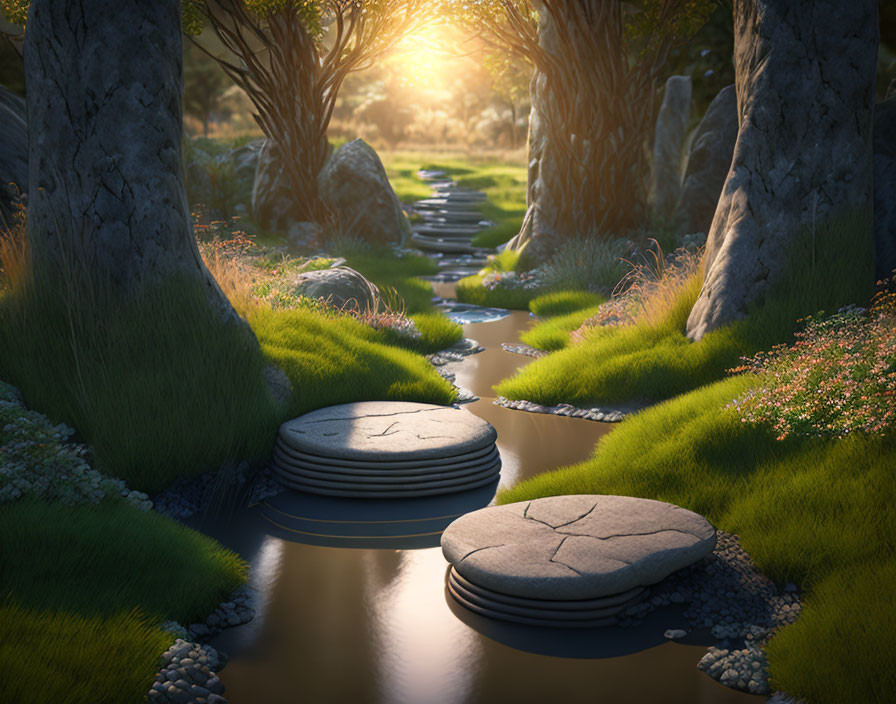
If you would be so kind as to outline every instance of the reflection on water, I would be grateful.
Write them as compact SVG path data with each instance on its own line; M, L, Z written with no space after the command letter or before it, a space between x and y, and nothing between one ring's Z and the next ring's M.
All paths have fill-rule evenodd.
M271 536L258 505L202 528L251 561L258 616L253 622L224 632L212 643L232 655L221 675L231 704L292 704L300 702L403 704L444 704L551 701L626 704L754 704L762 699L726 689L694 668L706 650L700 644L665 642L661 633L684 624L676 610L659 611L639 631L623 634L571 635L499 624L467 612L445 594L446 564L438 547L413 550L321 547ZM503 463L501 484L507 486L538 473L588 458L597 440L613 426L589 421L513 411L494 406L491 386L532 360L500 350L500 342L515 342L531 320L527 314L517 312L501 320L465 326L465 334L486 346L488 350L450 367L461 386L473 390L482 399L465 407L495 425ZM371 518L359 507L338 519L345 525ZM305 519L328 520L324 512L304 515Z

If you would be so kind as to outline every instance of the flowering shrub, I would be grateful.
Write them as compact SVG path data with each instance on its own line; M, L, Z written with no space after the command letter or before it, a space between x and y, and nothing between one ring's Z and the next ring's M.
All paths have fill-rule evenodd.
M139 492L130 492L122 480L110 478L91 468L84 458L87 448L69 441L75 430L65 425L52 425L45 416L25 408L17 390L0 381L0 503L15 500L25 495L31 495L68 504L97 503L107 496L120 495L137 507L146 510L152 506L147 496Z
M504 271L490 271L483 276L482 283L485 288L489 290L494 290L498 288L517 290L531 290L539 288L543 285L538 270L526 271L528 272Z
M782 345L744 360L746 365L730 371L747 371L763 374L764 382L731 404L739 413L743 422L768 424L777 432L779 439L792 435L840 437L855 433L888 434L896 427L896 293L879 293L869 310L849 307L828 318L818 316L807 319L803 330L795 335L797 341L791 346Z

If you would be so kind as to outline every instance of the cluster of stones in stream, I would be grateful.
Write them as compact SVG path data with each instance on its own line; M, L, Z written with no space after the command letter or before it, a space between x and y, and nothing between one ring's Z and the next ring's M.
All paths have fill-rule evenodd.
M161 657L162 665L156 679L146 697L147 701L154 704L228 704L224 696L225 687L216 674L226 663L222 655L209 645L201 645L179 638L175 642Z
M622 422L627 412L620 409L604 409L595 407L586 409L574 407L570 404L559 404L555 406L547 406L524 400L513 400L503 397L499 397L494 401L495 405L510 409L542 414L548 414L594 421L612 423Z
M796 585L787 584L782 592L757 568L735 535L718 531L714 552L699 563L678 572L654 587L650 598L630 608L620 622L622 627L635 627L647 615L658 608L672 604L687 604L683 617L686 624L671 624L666 636L671 639L683 638L691 631L709 631L718 642L709 649L698 665L701 670L728 687L758 695L771 695L768 679L768 663L763 647L776 630L795 621L801 610L801 602Z

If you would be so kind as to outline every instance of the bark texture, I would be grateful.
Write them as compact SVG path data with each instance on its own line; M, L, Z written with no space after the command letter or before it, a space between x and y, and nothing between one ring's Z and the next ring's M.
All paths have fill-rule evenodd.
M696 130L689 153L678 206L678 216L684 232L709 232L723 186L730 168L738 131L737 94L733 84L722 89L711 103Z
M0 86L0 228L6 229L14 223L15 209L15 201L18 195L27 193L28 182L28 133L24 99Z
M226 318L237 316L205 267L196 246L183 181L182 150L182 47L179 0L94 0L74 3L51 0L32 0L25 48L28 118L31 125L28 234L34 274L39 284L59 282L62 276L128 293L175 275L202 282L211 302Z
M666 82L663 101L656 122L653 152L652 177L650 202L655 213L665 218L672 217L680 194L682 178L682 165L683 151L689 117L692 92L692 84L690 76L671 76Z
M869 211L872 187L872 114L878 38L877 3L873 0L734 0L735 65L740 127L732 163L713 221L706 249L706 279L687 323L688 336L695 340L726 324L744 317L752 303L763 301L771 288L788 275L790 251L801 228L814 228L840 212ZM865 256L865 248L857 246L855 250L836 253L839 257Z

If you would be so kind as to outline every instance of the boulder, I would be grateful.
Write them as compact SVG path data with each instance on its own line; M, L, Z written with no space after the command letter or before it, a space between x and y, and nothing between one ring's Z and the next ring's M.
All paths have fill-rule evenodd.
M896 267L896 93L876 106L874 117L874 226L876 250L876 275L878 279L889 278Z
M14 203L18 193L27 194L28 182L28 133L25 100L0 85L0 228L10 227L15 211Z
M834 218L855 218L857 222L870 215L872 196L872 117L878 37L876 0L857 0L847 3L837 0L749 0L735 4L735 67L740 126L732 163L713 220L706 246L704 284L687 322L687 336L696 341L707 333L746 316L750 308L765 301L793 272L795 263L808 257L853 272L872 263L872 239L856 227L855 242L844 248L828 233ZM803 233L809 231L823 235L808 244Z
M663 102L658 115L655 129L651 193L650 203L656 213L666 218L672 215L677 204L681 186L683 148L690 111L692 84L689 76L671 76L666 83Z
M410 224L405 216L398 198L391 186L382 163L374 150L363 140L357 139L338 148L327 161L319 176L320 197L337 219L342 233L356 235L365 241L384 244L404 242L411 236Z
M730 167L738 132L737 97L734 84L722 89L711 103L696 130L690 148L678 206L678 217L684 232L708 232Z
M348 267L339 266L328 269L298 274L290 283L296 293L312 298L326 299L335 308L356 308L361 311L376 310L380 299L380 293L377 287L356 271Z

